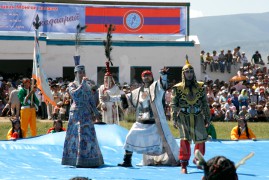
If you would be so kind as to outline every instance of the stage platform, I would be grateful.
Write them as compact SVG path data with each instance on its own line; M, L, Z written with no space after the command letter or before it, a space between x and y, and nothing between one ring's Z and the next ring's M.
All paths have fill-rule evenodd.
M196 168L196 166L190 162L188 169L189 174L180 174L180 167L146 166L135 166L142 161L142 155L134 153L132 162L134 166L130 168L117 167L117 163L122 162L124 152L123 145L128 130L116 125L95 125L97 135L105 163L105 165L99 168L76 168L61 165L61 162L65 132L43 135L38 137L30 138L14 141L0 141L0 180L15 180L17 179L32 180L36 179L41 180L53 179L54 180L66 180L78 176L87 177L94 180L182 180L200 180L203 175L203 171ZM243 165L236 170L241 180L262 180L269 179L269 168L267 167L269 160L267 152L269 148L269 141L265 140L249 141L223 141L220 140L212 142L206 142L206 152L205 159L207 160L217 155L223 155L230 159L236 163L252 151L256 154Z

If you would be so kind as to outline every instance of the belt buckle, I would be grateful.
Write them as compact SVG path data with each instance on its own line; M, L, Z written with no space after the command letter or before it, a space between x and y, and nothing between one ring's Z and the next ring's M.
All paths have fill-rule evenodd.
M195 108L196 107L192 106L190 108L190 113L194 114L195 112Z

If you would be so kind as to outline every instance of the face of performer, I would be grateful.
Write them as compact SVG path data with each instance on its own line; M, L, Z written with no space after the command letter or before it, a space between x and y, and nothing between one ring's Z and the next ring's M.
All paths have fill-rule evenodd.
M184 73L186 80L192 80L194 76L194 70L192 69L186 69Z
M104 84L106 88L112 88L114 84L114 82L111 76L104 76Z
M142 77L142 81L145 83L150 83L154 80L153 79L152 75L148 74L146 74Z
M82 78L86 76L86 75L85 71L77 71L76 73L79 80L82 81Z
M27 79L24 83L25 84L23 84L25 89L29 89L31 85L30 80L31 79Z

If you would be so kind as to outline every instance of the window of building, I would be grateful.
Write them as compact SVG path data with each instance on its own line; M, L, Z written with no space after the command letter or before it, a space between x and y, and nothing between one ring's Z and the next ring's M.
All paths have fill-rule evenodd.
M130 83L142 83L141 74L142 72L146 70L150 70L151 72L151 66L131 66L130 69Z

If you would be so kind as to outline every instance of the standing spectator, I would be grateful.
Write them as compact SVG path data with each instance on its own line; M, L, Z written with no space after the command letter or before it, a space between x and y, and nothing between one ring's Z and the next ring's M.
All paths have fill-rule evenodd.
M252 63L257 64L261 64L259 63L263 62L261 55L258 50L257 52L256 50L255 54L253 54L251 61Z
M64 95L63 104L64 102L64 107L66 110L65 116L65 120L68 119L70 110L71 98L71 97L68 91L66 91L66 93Z
M219 68L219 58L217 54L216 50L213 51L213 56L212 57L214 66L214 70L217 72Z
M225 55L226 62L227 72L230 73L231 73L231 65L233 60L233 56L231 52L231 50L228 50L226 54Z
M194 69L187 61L182 70L182 82L174 86L172 90L171 111L171 117L174 122L174 126L178 128L180 132L180 144L179 157L181 164L181 173L187 174L187 170L188 162L191 155L191 151L190 142L194 141L195 145L194 150L199 150L204 156L205 152L205 142L209 136L206 131L206 127L210 120L210 110L208 106L205 89L203 83L197 81L195 76ZM192 161L196 164L197 159L195 157Z
M243 67L247 67L246 66L248 67L249 65L248 60L245 54L245 52L242 52L241 60L239 60L243 63Z
M240 46L238 46L234 49L233 54L233 59L234 63L241 63L240 58L241 60Z
M206 73L207 66L207 62L204 60L204 56L205 52L206 51L202 50L200 56L200 60L203 73Z
M226 59L224 54L224 50L221 50L221 52L218 57L219 61L220 72L221 71L223 74L225 71L225 67Z
M20 101L18 97L19 90L18 89L14 89L11 93L9 98L9 102L11 105L11 112L12 116L16 116L17 119L19 119L20 111Z
M20 110L21 116L21 127L23 130L25 134L23 134L23 137L27 137L26 136L28 130L28 126L30 123L31 134L32 136L36 136L37 135L36 122L36 110L39 104L39 102L35 94L36 88L37 88L35 85L33 89L30 89L31 83L29 78L24 78L23 81L23 88L20 89L18 95L21 105L21 112Z
M94 167L98 167L104 164L103 157L100 150L94 126L93 120L93 116L98 119L101 117L93 101L91 94L91 89L87 82L88 78L86 76L85 71L85 67L82 65L77 65L74 70L75 76L75 80L69 84L68 90L72 98L73 102L70 111L68 126L65 139L63 153L62 161L62 165L68 165L72 166L85 168Z
M47 109L47 105L45 101L44 97L41 91L40 90L39 94L41 97L41 119L44 119L48 118Z
M240 117L237 121L238 121L238 125L232 129L231 134L231 140L244 140L249 139L256 140L256 136L255 135L250 128L248 128L247 122L245 118L244 117Z
M210 71L213 72L214 62L212 57L208 51L206 54L206 63L210 65Z

